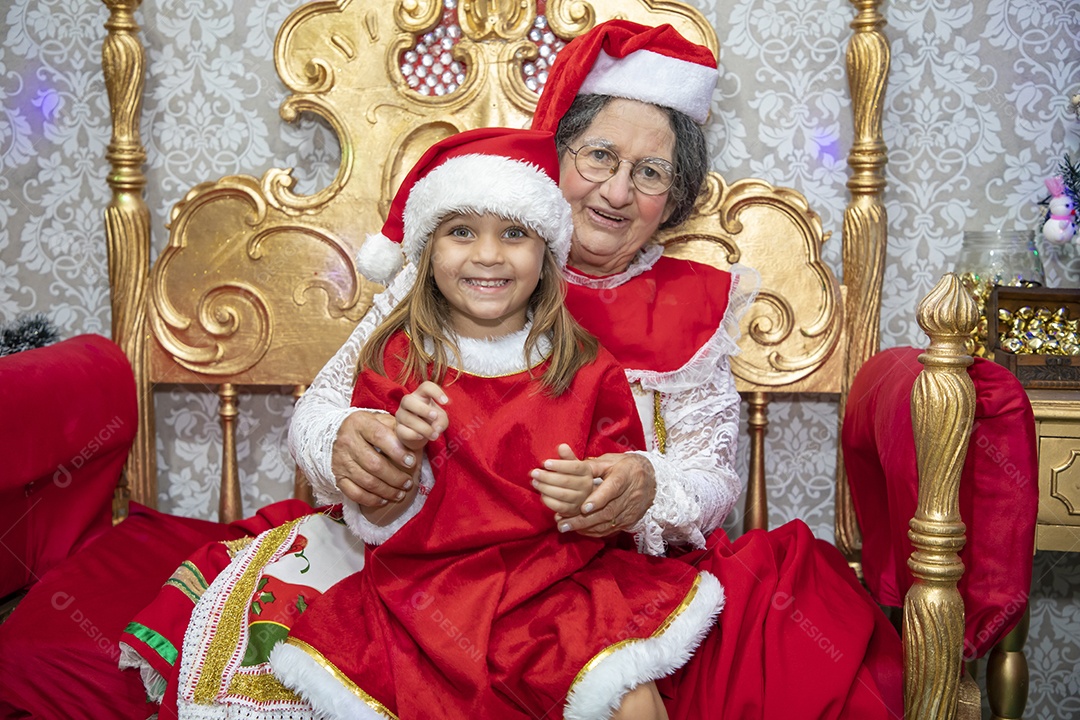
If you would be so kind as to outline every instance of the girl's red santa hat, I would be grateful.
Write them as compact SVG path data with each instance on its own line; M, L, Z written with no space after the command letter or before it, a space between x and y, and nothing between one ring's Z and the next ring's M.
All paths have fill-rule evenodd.
M401 270L403 257L415 264L440 221L451 213L490 213L519 222L543 238L561 267L566 264L572 232L571 211L558 186L559 161L552 132L499 128L480 128L448 137L429 148L402 181L380 234L368 236L358 252L357 262L360 272L370 280L385 284Z
M570 42L558 55L539 99L532 123L532 129L554 131L577 95L598 94L636 100L681 111L700 125L706 121L718 77L717 60L707 47L690 42L670 25L651 27L624 20L612 20L601 24Z

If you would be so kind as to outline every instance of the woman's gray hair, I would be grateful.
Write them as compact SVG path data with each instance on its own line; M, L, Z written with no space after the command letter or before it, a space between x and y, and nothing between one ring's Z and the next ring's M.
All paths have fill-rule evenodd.
M708 172L708 153L704 132L690 117L680 111L665 107L655 106L667 114L675 138L673 163L675 170L675 180L669 192L669 200L672 210L668 219L658 227L664 229L678 226L690 216ZM605 95L586 94L577 96L570 107L560 120L555 138L560 154L565 153L586 130L600 112L614 97Z

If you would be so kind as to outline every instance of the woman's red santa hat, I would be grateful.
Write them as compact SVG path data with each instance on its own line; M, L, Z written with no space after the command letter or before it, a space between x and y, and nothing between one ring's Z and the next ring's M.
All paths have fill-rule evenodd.
M718 77L717 60L708 48L688 41L670 25L651 27L624 20L612 20L601 24L570 42L558 55L540 97L531 125L533 129L554 131L577 95L598 94L636 100L681 111L700 125L706 121Z
M381 234L368 236L358 252L357 263L361 274L384 285L401 270L403 257L415 264L439 223L450 213L491 213L521 223L544 239L561 268L566 263L572 233L571 210L558 187L559 161L552 132L501 128L480 128L448 137L429 148L405 177L393 201Z

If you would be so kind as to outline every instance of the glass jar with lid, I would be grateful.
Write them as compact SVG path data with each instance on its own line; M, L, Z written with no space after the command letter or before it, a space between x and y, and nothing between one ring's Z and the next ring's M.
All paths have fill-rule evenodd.
M994 286L1034 287L1044 285L1044 271L1036 244L1034 230L998 230L994 231L965 231L960 252L955 265L955 270L965 287L975 300L979 310L979 320L973 338L973 355L984 358L988 353L990 344L987 340L988 323L985 314L985 307Z

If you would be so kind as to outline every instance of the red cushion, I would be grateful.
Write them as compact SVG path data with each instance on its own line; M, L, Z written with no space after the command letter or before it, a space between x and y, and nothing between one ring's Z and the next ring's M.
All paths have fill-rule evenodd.
M257 534L276 522L272 513L229 525L166 515L133 503L128 519L104 533L48 573L31 590L0 629L0 717L18 716L19 711L41 718L147 718L157 709L147 701L137 672L120 672L118 641L124 626L151 600L181 562L205 543ZM307 507L298 501L282 501L263 510L269 511L278 506L289 507L283 517L297 516L293 505Z
M0 527L4 528L4 551L0 553L0 597L33 583L48 570L110 526L113 492L137 428L135 385L130 365L121 349L105 337L84 334L50 346L0 358L0 453L3 457L3 470L0 474Z
M1031 578L1038 497L1036 439L1033 413L1027 395L1017 379L1003 367L977 357L969 370L977 394L974 427L962 473L959 496L961 516L966 525L967 542L960 554L966 569L958 585L965 604L965 655L969 658L980 657L1016 624L1026 607ZM866 583L872 595L883 605L900 606L913 580L906 562L913 549L906 533L917 506L918 479L911 414L911 389L922 366L918 359L921 349L898 348L879 353L864 364L855 377L847 402L842 433L843 457L863 538L862 563Z

